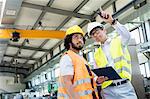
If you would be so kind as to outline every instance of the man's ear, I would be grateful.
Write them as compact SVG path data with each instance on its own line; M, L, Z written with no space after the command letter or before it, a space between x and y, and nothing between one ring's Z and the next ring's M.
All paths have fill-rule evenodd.
M69 45L69 49L72 48L72 44L70 42Z
M69 44L70 48L72 45L70 42Z

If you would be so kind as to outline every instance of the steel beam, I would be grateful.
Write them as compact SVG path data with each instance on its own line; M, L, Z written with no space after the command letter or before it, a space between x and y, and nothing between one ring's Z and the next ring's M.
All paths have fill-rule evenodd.
M22 74L26 76L29 72L29 69L23 68L19 68L8 66L1 66L0 64L0 72L9 73Z
M49 40L50 39L46 39L39 47L40 50ZM36 51L29 57L33 57L37 52ZM28 60L24 63L27 64L29 60L30 59L26 59ZM41 58L37 60L38 62ZM47 52L48 53L51 51Z
M132 1L122 8L112 15L114 19L115 18L117 17L129 9L137 4L142 2L144 0L134 0Z
M42 19L46 13L46 10L43 10L41 14L36 22L32 28L33 29L34 29L39 25L37 24L41 21L39 20L43 20ZM38 49L41 49L49 40L50 39L46 39L40 46ZM54 0L49 0L49 1L46 6L49 7L53 4ZM33 57L37 52L36 51L29 57ZM26 65L29 60L28 58L26 62L25 63ZM57 33L57 35L58 35L58 34Z
M89 21L88 20L84 20L83 22L79 24L80 27L84 27L85 25L89 23Z
M29 70L29 68L17 67L15 67L11 65L7 66L0 64L0 68L6 67L9 68L13 68L22 69Z
M39 23L42 19L46 13L46 9L45 11L44 9L38 18L36 22L32 28L33 29L35 29L38 25ZM50 0L47 5L47 7L50 7L54 1L55 0Z
M56 28L56 30L60 30L60 29L73 17L69 16ZM72 12L76 13L90 0L85 0ZM40 58L43 59L43 57L45 57L49 52L46 53ZM57 47L59 43L60 45L62 42L61 40L58 44L57 42L57 45L54 46ZM48 40L48 39L44 41L46 42L50 41ZM44 43L43 47L45 45ZM34 52L33 56L35 54ZM27 60L26 64L28 62ZM42 46L41 45L41 47L42 47ZM52 49L51 48L51 50L52 50Z
M34 47L24 46L16 45L8 44L8 47L14 47L23 49L30 50L38 51L49 52L51 50L40 48Z
M26 59L32 60L36 60L34 61L38 60L38 58L34 58L26 57L22 57L15 55L17 56L13 55L6 55L5 53L4 57L12 57L13 58L12 61L14 58L19 59L25 59L28 60Z
M33 29L35 29L37 26L39 22L44 16L46 14L46 10L43 10L41 14L36 22L32 28ZM38 49L41 49L49 40L50 39L46 39L40 46ZM55 0L50 0L47 5L47 7L50 7L54 1ZM36 51L30 56L33 57L37 52ZM24 63L27 64L29 60L28 60Z
M100 7L104 10L106 9L112 4L116 1L118 0L108 0L105 4Z
M25 2L23 2L22 5L22 7L26 7L40 10L45 10L47 12L58 14L67 16L79 18L86 19L90 20L92 18L90 17L92 16L88 15L77 13L70 11L60 9L56 8L50 7L39 5L29 3Z
M0 66L9 66L19 68L21 68L23 65L25 69L26 67L27 69L32 66L34 65L32 64L28 64L20 63L14 64L6 61L2 61L4 62L0 63Z
M56 30L60 30L60 29L73 17L69 16L56 28ZM90 0L84 0L73 12L77 13L85 4L88 4L86 3Z
M89 0L85 0L72 12L76 13L86 4L90 1ZM56 29L56 30L60 30L72 17L68 16ZM61 41L59 42L54 46L56 47L62 43L64 41ZM41 59L42 59L49 53L45 53L42 57ZM51 49L52 50L55 48ZM81 27L82 27L82 26L81 25Z

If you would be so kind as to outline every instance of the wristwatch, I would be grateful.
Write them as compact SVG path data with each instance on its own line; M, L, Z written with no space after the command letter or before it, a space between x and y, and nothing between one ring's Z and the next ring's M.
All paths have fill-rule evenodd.
M111 24L111 25L115 25L117 20L115 19L114 18Z

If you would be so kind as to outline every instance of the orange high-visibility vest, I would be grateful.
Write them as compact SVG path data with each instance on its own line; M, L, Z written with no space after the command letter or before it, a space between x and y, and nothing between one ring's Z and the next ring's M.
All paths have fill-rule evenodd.
M74 69L74 75L72 83L73 83L74 89L73 91L76 93L78 93L80 97L80 99L93 99L92 93L93 91L96 95L97 98L98 96L96 86L96 84L94 80L90 78L94 78L94 77L93 73L92 76L90 76L85 64L87 64L86 60L85 59L81 57L77 54L70 50L68 51L64 54L68 54L72 60L73 65ZM63 80L61 76L59 77L58 92L58 99L71 99L73 98L69 96L67 91L63 83ZM92 88L91 80L93 80L93 84L94 88Z

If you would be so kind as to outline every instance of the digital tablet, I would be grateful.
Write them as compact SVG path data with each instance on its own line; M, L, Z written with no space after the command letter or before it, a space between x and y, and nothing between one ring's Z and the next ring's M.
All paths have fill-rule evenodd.
M91 70L98 76L103 76L108 77L109 80L114 80L121 79L121 78L115 70L111 67L107 67L103 68L93 69Z

